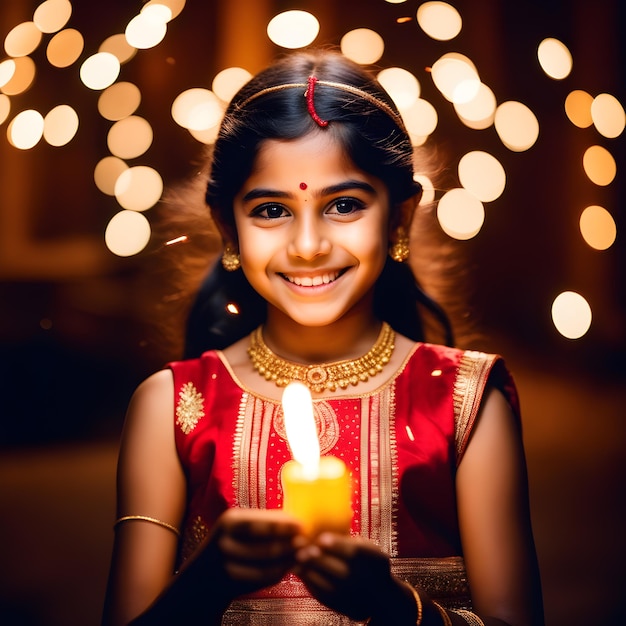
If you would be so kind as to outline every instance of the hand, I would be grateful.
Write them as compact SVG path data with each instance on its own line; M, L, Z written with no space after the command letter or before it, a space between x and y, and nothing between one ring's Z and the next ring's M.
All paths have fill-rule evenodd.
M295 555L301 530L298 523L282 511L230 508L220 516L204 548L205 556L209 555L209 561L216 560L218 565L218 574L224 577L225 586L231 599L276 583L292 568L295 562Z
M375 544L362 538L328 533L323 533L312 543L298 551L296 557L298 564L296 571L314 597L330 608L358 621L390 612L390 607L397 609L398 616L411 615L414 605L402 585L391 573L389 558Z

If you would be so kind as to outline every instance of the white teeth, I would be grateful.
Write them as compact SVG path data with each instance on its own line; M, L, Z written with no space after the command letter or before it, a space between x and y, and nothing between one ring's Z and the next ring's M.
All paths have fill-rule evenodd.
M306 287L317 286L324 284L328 284L336 280L339 275L339 272L333 272L331 273L327 273L313 277L294 277L285 275L288 281L298 286L302 286Z

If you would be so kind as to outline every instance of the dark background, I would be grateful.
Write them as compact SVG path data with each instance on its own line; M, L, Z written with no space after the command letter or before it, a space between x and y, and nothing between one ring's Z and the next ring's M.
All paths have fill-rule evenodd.
M624 4L616 0L533 1L459 0L452 2L464 18L463 32L452 42L430 41L414 20L398 25L397 17L414 17L419 1L393 5L380 0L358 2L263 0L189 1L158 47L140 52L122 68L120 79L137 83L144 97L137 113L149 120L156 132L153 146L135 162L157 168L170 188L190 177L202 147L170 118L171 103L183 89L209 85L217 71L237 64L254 73L281 51L266 38L265 25L278 11L295 8L312 11L323 25L316 43L338 43L344 33L356 27L371 27L383 36L387 47L380 66L398 65L414 72L422 86L422 96L436 106L440 123L429 143L453 180L459 158L471 149L487 150L502 161L507 173L507 187L500 199L486 205L486 223L478 237L457 246L466 263L464 278L469 295L468 309L481 334L470 347L503 353L517 380L522 400L534 522L549 626L622 623L624 579L624 451L626 386L624 137L604 139L593 128L577 129L566 119L563 104L569 91L609 92L625 103ZM33 56L39 73L31 90L12 99L12 115L28 107L45 112L64 102L77 109L82 124L74 141L60 149L41 143L30 151L17 151L6 142L7 121L0 126L0 564L0 623L12 624L84 625L98 623L112 537L115 455L126 404L138 381L177 355L158 330L163 295L153 284L159 268L167 265L167 250L154 243L139 256L121 259L109 254L102 239L106 224L119 209L115 201L97 190L92 169L107 153L106 134L111 124L97 114L97 95L80 84L77 67L107 37L123 30L142 2L115 0L103 3L76 1L69 26L81 30L87 43L80 61L64 70L51 67L44 57L48 35ZM522 100L538 117L541 132L535 147L515 154L502 146L493 128L478 132L465 128L434 87L425 69L447 50L469 55L500 101ZM578 341L566 340L555 331L550 318L551 301L563 290L579 291L591 304L594 318L590 331ZM618 226L618 241L607 251L593 251L582 240L577 224L581 210L596 203L610 210ZM559 38L573 53L574 71L564 81L553 81L540 70L536 55L537 43L547 36ZM582 152L593 143L607 147L618 161L618 174L612 185L597 188L582 172ZM18 23L31 19L38 2L22 1L0 4L0 41Z

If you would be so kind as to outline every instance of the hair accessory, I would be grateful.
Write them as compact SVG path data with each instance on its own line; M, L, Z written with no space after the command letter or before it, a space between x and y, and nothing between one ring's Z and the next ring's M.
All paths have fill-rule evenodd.
M470 611L463 609L454 609L450 611L456 614L463 618L466 623L470 626L485 626L483 620L474 613Z
M180 531L174 526L170 524L155 518L147 516L139 515L130 515L121 517L114 522L114 528L121 523L128 521L144 521L158 525L167 529L180 536Z
M439 604L438 603L433 601L434 606L436 607L442 618L444 626L452 626L452 622L445 609Z
M407 133L404 123L400 114L394 110L391 106L365 90L346 84L330 81L320 80L315 77L308 77L309 83L286 83L265 88L253 94L236 105L239 110L244 108L250 103L260 97L273 93L283 91L288 89L305 88L304 94L307 99L307 107L309 107L309 98L313 102L314 91L316 87L321 86L335 88L349 93L365 100L391 117L396 124L403 132ZM315 120L316 113L312 104L313 112L308 108L311 115ZM310 89L309 81L314 83L314 88Z
M221 260L223 266L225 270L231 272L235 271L239 269L241 265L240 257L231 243L226 243L224 249Z
M399 227L397 231L397 241L389 247L389 256L395 261L401 263L407 260L410 252L409 243L409 239L405 232L404 228Z
M308 79L308 86L306 90L304 95L306 99L307 103L307 108L309 113L315 122L321 127L327 127L329 122L320 118L315 109L314 96L315 86L318 80L315 76L310 76Z
M325 390L335 391L339 388L345 389L350 385L356 385L360 382L364 382L382 371L384 366L389 362L395 346L395 331L384 321L378 339L366 354L354 360L346 360L330 363L307 365L291 362L276 355L264 342L261 325L251 334L248 354L255 370L267 380L273 382L279 387L284 387L292 381L299 381L306 385L311 391L319 393Z

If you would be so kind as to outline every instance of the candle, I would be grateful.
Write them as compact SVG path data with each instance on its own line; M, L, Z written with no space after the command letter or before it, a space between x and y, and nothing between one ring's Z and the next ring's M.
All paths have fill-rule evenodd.
M309 389L301 383L293 382L288 385L284 391L282 401L287 439L294 458L282 467L283 509L302 522L306 535L314 536L325 530L344 533L349 532L352 518L350 477L344 462L333 456L320 457L319 441L313 415L313 406Z

